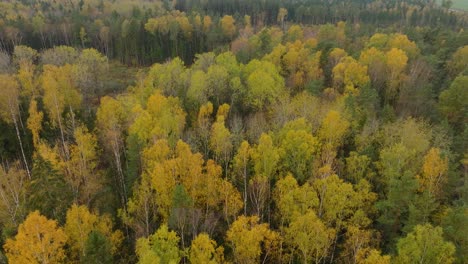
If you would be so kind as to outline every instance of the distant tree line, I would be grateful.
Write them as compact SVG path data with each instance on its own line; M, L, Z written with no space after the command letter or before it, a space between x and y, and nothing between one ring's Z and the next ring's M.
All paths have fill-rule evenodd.
M349 0L327 1L282 1L212 0L204 1L194 0L166 1L130 1L126 0L110 1L99 0L43 1L34 0L26 2L15 0L0 3L0 47L11 54L15 45L27 45L37 50L41 50L60 45L65 45L82 48L95 48L111 59L116 59L128 65L149 65L156 61L161 62L177 55L190 65L194 61L195 55L218 48L223 49L245 24L244 17L248 15L253 28L258 31L265 26L279 25L283 27L290 23L309 24L323 24L344 21L380 27L394 27L401 31L417 26L432 28L442 27L456 30L467 27L468 20L465 13L451 11L446 7L441 7L433 1L365 1ZM233 31L226 35L223 29L224 16L232 16L234 20Z

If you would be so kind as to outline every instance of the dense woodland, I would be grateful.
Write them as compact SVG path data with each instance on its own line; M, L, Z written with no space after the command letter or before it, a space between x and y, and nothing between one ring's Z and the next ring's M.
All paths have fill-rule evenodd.
M246 263L353 263L366 264L415 263L468 263L468 31L468 13L452 9L450 0L438 4L431 0L267 0L152 0L9 0L0 3L0 263Z

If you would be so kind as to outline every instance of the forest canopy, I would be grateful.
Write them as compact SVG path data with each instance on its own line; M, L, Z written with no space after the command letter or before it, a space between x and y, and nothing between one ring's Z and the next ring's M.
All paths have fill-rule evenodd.
M468 136L468 12L453 8L451 1L375 0L300 1L294 0L251 1L82 0L60 1L38 0L8 0L0 4L0 263L383 263L466 263L468 259L468 210L467 206Z

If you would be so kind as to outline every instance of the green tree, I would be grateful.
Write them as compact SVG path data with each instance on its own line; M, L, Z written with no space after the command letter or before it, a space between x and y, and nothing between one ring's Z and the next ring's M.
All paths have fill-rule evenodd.
M38 210L47 217L55 219L62 223L65 221L66 212L73 200L72 191L65 181L64 176L57 171L52 164L41 156L37 155L34 161L32 171L33 176L30 182L27 186L27 206L29 210Z
M398 255L395 260L396 263L453 263L454 259L455 248L452 243L444 241L442 228L438 227L434 227L429 224L417 225L412 232L405 237L400 239L397 244Z
M167 225L162 225L155 233L147 238L141 238L137 240L136 253L139 259L138 263L143 264L155 264L159 263L176 264L180 261L183 253L179 250L178 245L180 239L174 231L169 231Z
M164 64L155 64L151 67L145 80L145 89L150 89L150 92L153 93L155 89L160 89L163 95L168 96L177 96L181 98L185 97L186 92L188 88L186 84L189 76L183 61L178 57Z
M85 245L85 251L84 256L81 263L98 264L109 264L113 263L113 256L109 239L98 231L92 231L89 235Z
M270 135L266 134L261 134L258 145L253 149L252 156L252 161L253 159L255 173L258 175L263 175L269 179L273 179L276 173L278 164L280 157L277 148L273 145L273 140Z
M314 158L319 150L319 144L318 140L305 130L296 130L292 129L284 133L285 133L284 137L281 139L280 148L281 163L284 168L284 171L289 171L294 175L300 184L301 184L308 180L311 175Z
M458 125L464 123L468 120L468 92L467 94L466 89L468 82L468 76L459 76L453 81L448 89L443 91L442 92L439 97L439 108L441 112L448 120L451 124Z
M468 220L468 210L466 205L459 205L452 208L449 208L444 214L441 224L444 230L444 234L446 238L456 246L456 254L457 258L456 263L461 263L465 260L468 255L468 225L465 224Z
M284 80L279 74L277 68L272 63L264 61L252 60L246 66L244 69L246 78L247 88L245 103L246 107L254 109L263 109L266 105L274 103L279 97L283 91L284 87Z
M466 73L468 65L467 60L468 62L468 45L464 45L466 46L461 47L452 55L452 59L449 61L447 66L450 73L452 77L454 77L460 74L465 75L467 75L463 73Z

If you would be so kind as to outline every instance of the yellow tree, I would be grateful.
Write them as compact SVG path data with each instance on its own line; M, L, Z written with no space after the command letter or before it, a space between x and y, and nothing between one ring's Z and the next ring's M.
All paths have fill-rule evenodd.
M299 186L295 178L290 173L289 175L277 181L274 191L274 200L278 209L277 213L279 214L281 221L281 225L287 225L298 217L318 208L319 202L316 191L312 187L308 181L301 186Z
M235 258L237 263L245 264L252 263L259 263L262 252L264 256L263 262L277 252L275 252L278 248L280 240L279 234L269 229L268 224L260 224L258 216L254 216L248 217L244 216L240 216L231 226L227 232L227 239L231 244L233 248Z
M68 238L67 244L70 246L70 255L73 260L77 261L85 256L86 245L89 235L94 231L98 231L107 238L108 238L111 244L111 252L116 253L123 239L123 234L119 231L112 231L113 225L111 218L107 215L101 216L91 213L85 205L79 206L75 204L67 211L65 226L64 227L64 231Z
M232 219L236 217L243 206L243 204L240 193L238 191L228 180L224 179L220 181L218 188L219 188L219 199L222 204L222 210L224 214L224 217L229 225Z
M275 175L280 157L277 148L273 145L273 140L270 135L263 133L260 137L258 145L254 148L252 153L252 157L254 164L254 170L257 175L265 175L268 179L272 179Z
M342 58L338 64L332 69L333 75L333 82L334 88L341 92L345 92L353 94L357 94L359 90L355 90L362 87L370 83L370 79L367 73L367 66L361 64L353 58L349 56Z
M60 67L49 65L44 65L41 80L43 95L43 100L45 109L51 121L52 127L59 127L62 144L62 152L65 160L68 160L69 156L69 152L65 138L66 134L65 121L62 116L65 110L68 110L71 118L71 122L74 131L75 120L74 116L74 111L80 108L82 96L75 85L73 73L73 67L67 64L67 65Z
M296 25L292 25L288 30L286 35L285 36L288 42L294 42L297 40L298 40L302 41L304 37L303 28L302 30L301 26L294 24Z
M387 80L387 87L385 97L386 102L392 102L398 94L401 85L404 80L405 76L404 72L407 66L408 57L404 51L397 48L393 48L386 53L387 71L388 71Z
M157 208L157 203L161 202L157 199L152 182L152 171L157 164L167 159L171 153L171 151L166 140L159 140L152 146L144 150L142 154L143 170L140 179L133 187L133 195L129 199L126 206L126 210L120 210L119 213L124 223L134 230L136 237L149 236L153 231L151 227L155 225L158 213Z
M25 188L27 183L27 174L25 170L21 169L19 163L17 161L9 167L0 166L0 222L5 229L14 228L15 230L19 223L24 217L25 212L24 212L26 200L26 195Z
M368 47L372 47L383 50L388 46L389 38L389 37L387 34L377 33L370 38L367 44Z
M312 49L308 48L306 43L302 44L301 42L297 41L294 43L287 43L288 52L283 56L284 63L288 66L290 74L290 78L294 85L302 88L312 81L320 80L323 77L322 70L320 67L320 58L322 54L321 52L312 53Z
M4 247L7 257L10 263L24 264L45 263L65 263L65 256L64 245L67 241L67 237L62 228L58 227L56 221L50 220L43 216L37 211L30 213L23 223L19 227L18 232L14 239L8 239L5 244Z
M62 147L65 148L65 141L64 128L62 118L62 114L65 108L65 95L59 86L59 83L57 79L59 74L59 68L54 66L49 65L45 65L43 69L43 73L41 77L43 94L43 100L45 109L51 121L52 127L58 125L60 129L62 143Z
M373 176L372 172L369 168L371 163L371 159L365 155L359 155L356 151L352 151L346 159L346 173L345 175L346 179L351 180L351 182L356 183L365 178L369 178Z
M366 213L372 209L372 203L375 201L376 197L375 193L370 192L370 185L364 183L358 184L355 186L340 179L337 175L333 174L323 179L318 179L311 184L316 192L319 201L317 211L317 216L321 218L326 225L333 227L338 231L340 230L349 224L351 224L361 227L365 227L369 225L370 221Z
M6 122L14 125L21 152L26 171L30 179L31 176L28 164L24 150L19 128L20 126L20 118L19 95L20 97L19 85L17 81L13 76L5 74L0 74L0 94L3 96L0 96L0 118Z
M375 249L365 252L365 254L359 254L356 260L356 264L390 264L391 257L388 255L381 255L381 252Z
M220 22L223 33L227 38L231 40L234 36L236 32L235 20L232 16L228 15L226 15L221 18Z
M205 233L201 233L194 239L192 241L188 256L190 263L195 264L215 264L223 262L223 251L224 251L223 247L217 247L216 241L210 239L209 235Z
M447 176L448 168L448 159L442 157L439 148L431 148L428 152L424 158L421 175L417 176L419 182L420 190L423 191L427 191L439 199L443 193L443 186L448 180Z
M212 121L211 114L212 116L213 110L213 105L211 102L207 102L207 103L201 106L200 107L198 114L197 121L197 129L196 127L198 137L201 143L201 148L205 158L206 157L207 157L209 152L210 142L210 129Z
M162 218L164 223L167 223L172 205L172 195L174 191L176 186L180 181L179 175L179 171L176 166L176 159L169 159L161 162L156 163L149 172L151 176L151 184L152 188L156 191L156 199L158 207L158 211ZM182 143L178 143L179 146Z
M20 65L18 72L17 77L22 88L22 95L26 96L29 98L33 98L38 95L37 86L37 84L34 73L35 66L30 62L22 62Z
M74 132L75 143L70 146L70 159L64 162L67 164L64 166L65 174L74 194L75 201L81 204L87 204L88 206L102 186L103 180L102 172L98 168L98 161L97 140L94 134L88 132L87 128L83 126L78 126Z
M182 16L176 16L175 20L176 20L180 27L185 38L189 40L190 40L192 36L193 30L192 24L189 22L188 18L184 15Z
M175 144L182 133L185 123L186 114L181 107L179 99L174 97L164 97L159 90L152 95L148 99L145 110L141 105L136 105L133 110L135 118L129 129L130 134L136 135L142 144L146 144L157 141L159 139L168 139L171 144Z
M213 161L209 160L205 163L200 153L192 153L189 145L180 140L177 144L175 150L171 151L166 142L156 143L159 145L144 151L144 155L145 167L145 171L151 178L151 185L154 190L159 212L163 222L168 222L174 203L174 194L176 187L182 185L193 202L193 206L204 210L206 214L215 211L222 211L227 221L234 216L243 206L240 194L228 181L221 178L222 172L222 168Z
M225 122L229 109L229 105L225 104L220 106L217 113L217 118L216 122L212 125L211 132L210 145L215 155L215 160L223 163L225 175L227 176L228 168L231 157L233 145L232 146L231 134L228 128L225 127Z
M361 182L355 186L345 182L336 175L331 175L323 179L318 179L314 181L313 186L319 200L317 210L316 208L317 215L327 227L332 228L337 232L333 239L334 249L338 241L339 235L343 230L347 230L353 227L357 227L363 229L370 225L371 221L368 217L369 212L371 212L374 203L376 199L376 195L370 191L370 185L365 182ZM333 253L329 262L333 262Z
M35 147L37 147L39 143L40 137L40 132L42 128L43 113L37 109L37 101L33 99L30 103L29 110L29 116L27 120L27 126L29 130L30 128L33 138L33 143Z
M297 178L300 183L307 181L311 175L314 158L319 151L319 144L318 140L305 130L298 130L290 129L282 139L279 151L282 163L285 170L291 172Z
M288 10L285 8L280 8L278 12L277 19L277 23L278 21L281 25L281 27L284 31L284 22L286 17L288 13Z
M283 91L284 87L284 80L279 74L278 70L275 65L267 61L252 60L243 69L246 77L247 88L245 102L245 106L255 109L263 109L268 104L274 103L279 97Z
M212 24L212 20L210 16L204 16L203 19L203 31L206 35L208 33L211 28Z
M334 48L329 54L328 60L328 64L332 70L338 63L339 63L341 59L347 56L348 56L348 54L344 49L338 48Z
M255 176L249 181L250 197L254 207L256 214L263 218L264 208L271 195L270 186L270 182L275 177L280 157L278 149L273 145L273 141L270 135L262 133L260 137L258 145L253 149L251 155L254 166Z
M240 181L243 191L244 211L244 215L248 214L247 213L247 196L248 198L247 192L249 179L249 165L251 158L251 148L248 142L244 140L240 145L238 149L236 154L233 159L233 165L234 175L239 183Z
M387 74L386 69L386 60L387 58L384 52L372 46L371 48L363 50L361 52L359 60L360 63L367 66L370 79L374 87L380 91L384 89Z
M337 148L340 147L344 140L344 137L348 131L350 124L339 112L331 110L324 118L322 124L319 130L318 135L322 144L322 166L332 166L336 155Z
M389 49L394 48L400 49L404 51L407 54L409 58L414 59L418 54L419 56L419 49L416 44L416 43L408 39L407 35L396 33L391 36L387 44Z
M112 158L113 164L117 172L115 177L119 187L118 191L122 205L125 208L128 199L127 192L128 192L123 169L122 158L123 152L125 148L124 143L124 131L127 127L126 122L128 119L128 114L124 105L124 101L132 101L127 97L120 97L116 99L106 96L101 98L101 102L96 114L96 119L99 138L105 151L109 153Z
M279 69L281 69L281 73L286 79L289 85L297 90L302 89L309 83L312 81L320 80L322 77L322 71L320 67L320 62L321 52L312 53L313 49L309 46L309 42L303 42L299 40L292 43L288 43L284 46L280 44L274 48L272 52L264 57L271 62Z
M378 245L378 240L372 230L363 229L352 225L348 225L345 235L345 241L342 245L343 249L340 254L345 261L349 263L356 263L360 261L365 259L370 253L371 255L373 250L370 245Z
M298 217L293 221L289 225L285 232L285 240L293 249L297 249L304 264L309 263L321 263L323 259L327 257L330 248L333 243L333 240L335 236L335 229L327 228L321 220L317 217L313 211L309 211L308 213Z

